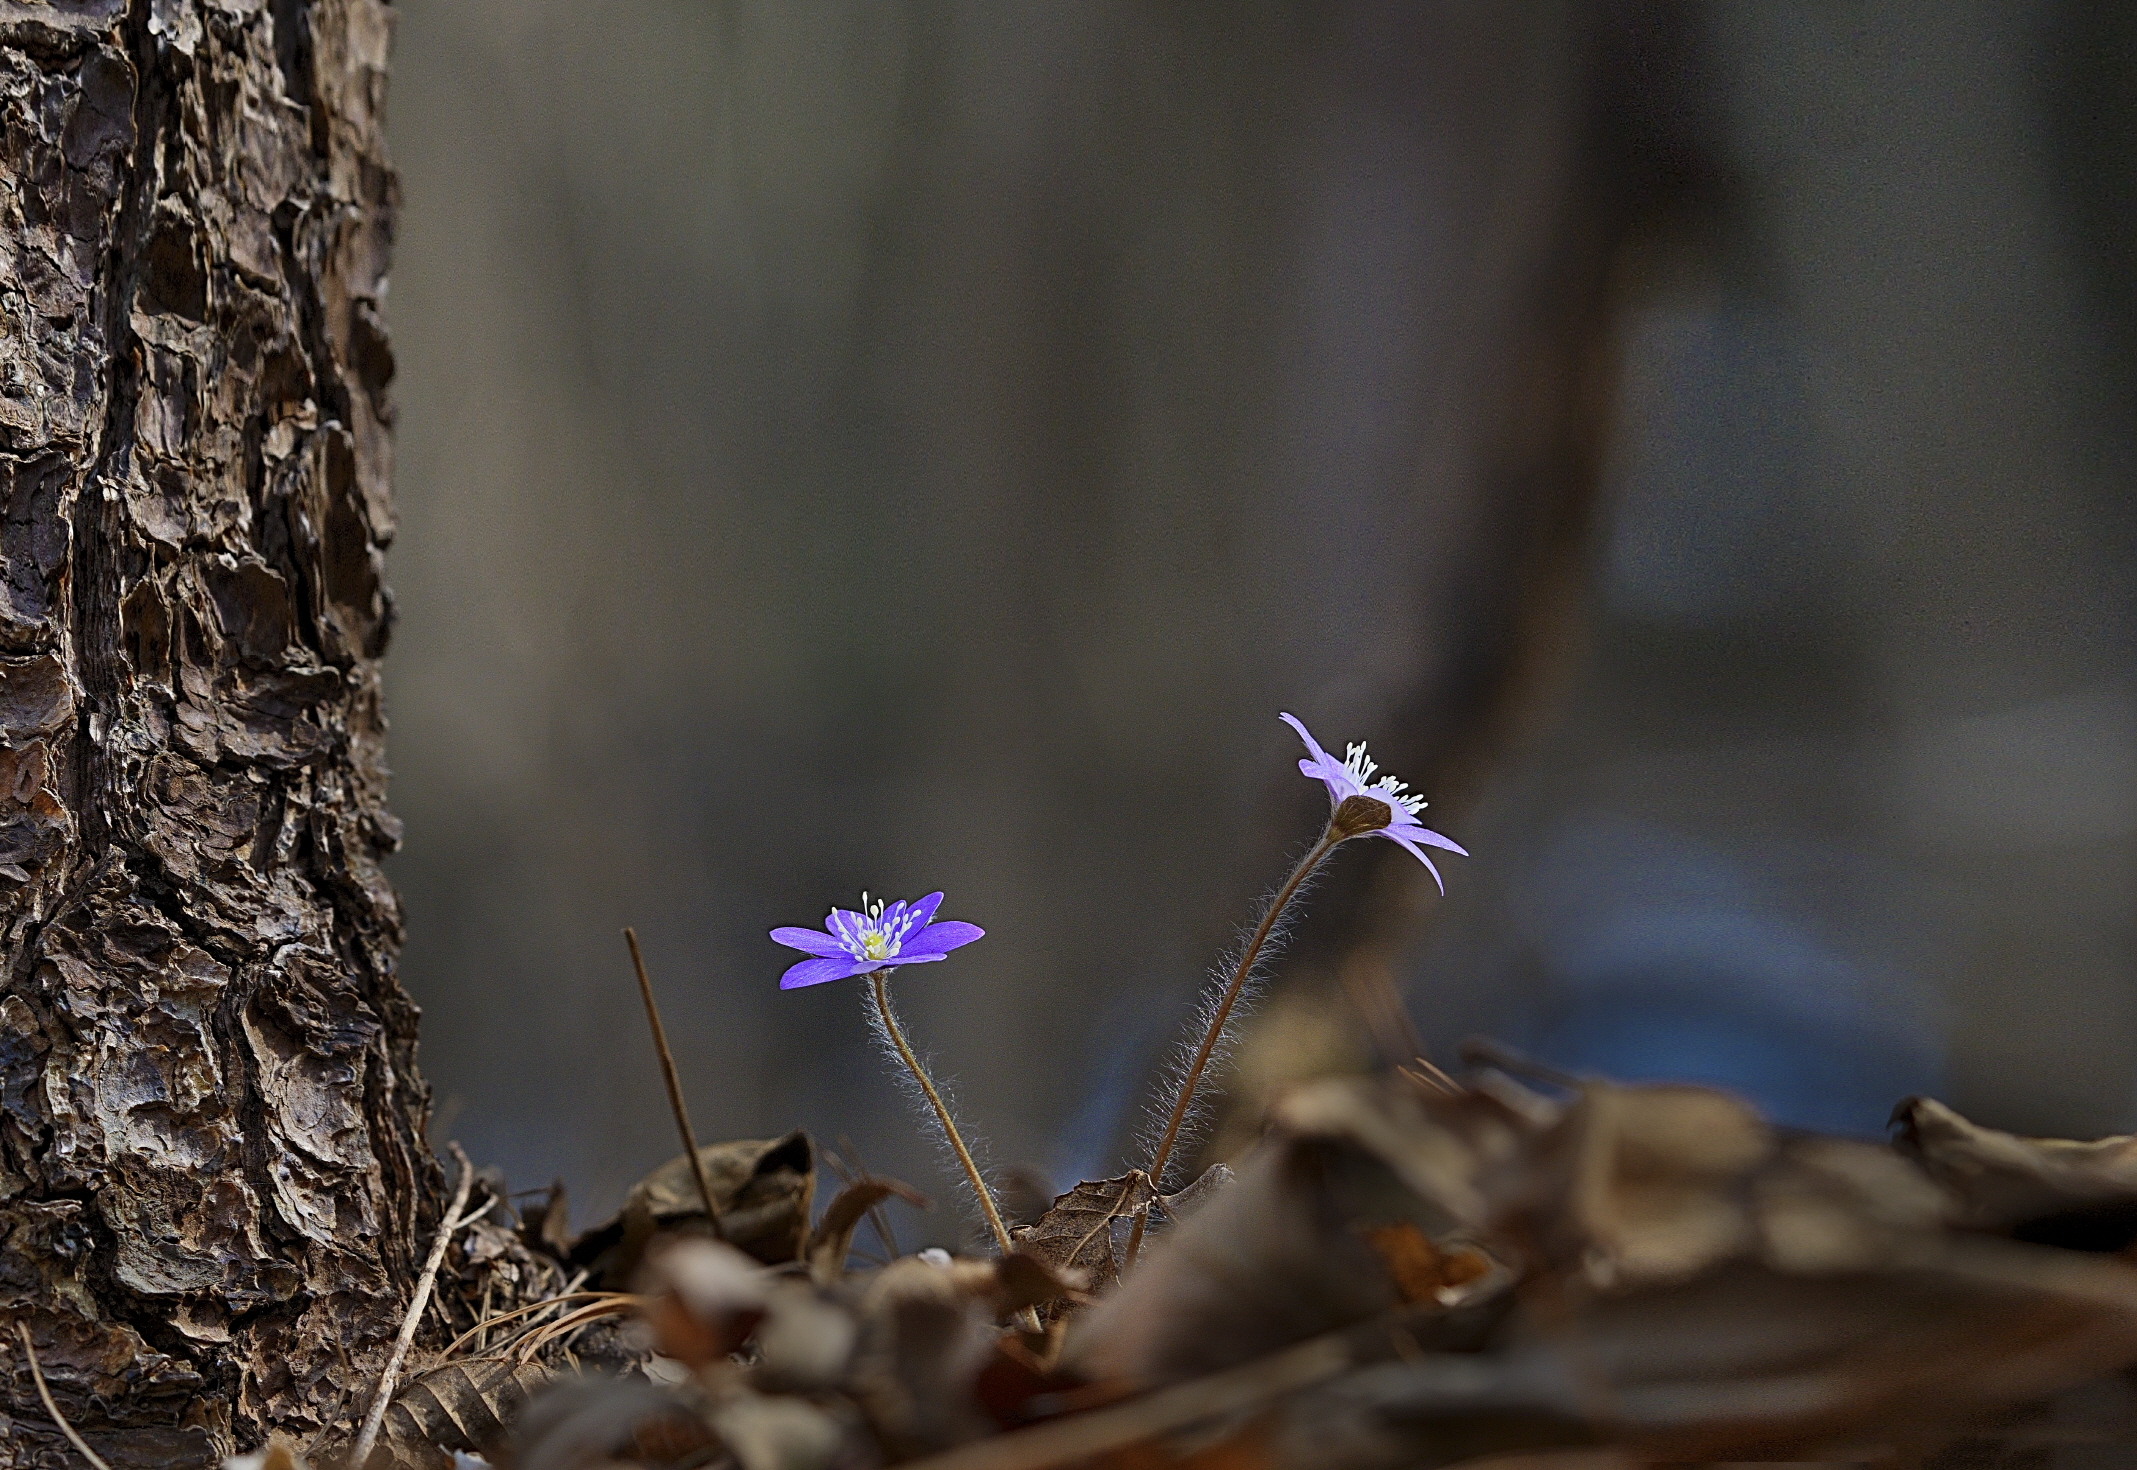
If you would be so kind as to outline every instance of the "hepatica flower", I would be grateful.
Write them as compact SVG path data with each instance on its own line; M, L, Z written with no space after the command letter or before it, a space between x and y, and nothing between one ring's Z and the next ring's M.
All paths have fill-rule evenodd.
M1467 856L1466 851L1446 837L1423 826L1417 815L1426 804L1421 796L1407 793L1407 784L1379 771L1362 742L1348 746L1345 760L1339 761L1322 749L1302 722L1287 712L1280 715L1302 738L1311 756L1298 762L1302 773L1323 783L1329 794L1333 811L1351 797L1361 797L1384 804L1391 818L1385 826L1365 828L1347 835L1385 836L1422 861L1444 894L1444 885L1439 872L1420 844Z
M888 989L889 971L895 967L942 960L948 952L984 936L979 926L959 921L935 922L934 916L945 895L938 891L912 903L872 901L864 891L860 910L831 909L823 932L793 926L769 930L773 941L811 956L790 967L781 978L781 990L806 987L859 975L867 975L875 1034L912 1079L959 1162L1002 1253L1008 1255L1014 1247L994 1196L943 1095L907 1038L893 1008ZM1027 1308L1023 1318L1030 1332L1040 1331L1038 1320Z
M771 940L813 956L790 967L781 978L782 990L811 986L897 966L943 960L949 951L984 936L977 925L958 921L933 921L944 894L938 891L910 904L902 900L886 905L863 894L861 910L831 909L823 932L794 926L770 930Z

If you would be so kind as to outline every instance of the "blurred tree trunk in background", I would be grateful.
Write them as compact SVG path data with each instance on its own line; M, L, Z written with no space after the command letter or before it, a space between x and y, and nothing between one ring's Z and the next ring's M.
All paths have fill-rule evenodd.
M421 1138L428 1099L412 1065L416 1017L395 976L401 921L376 862L397 840L385 807L378 663L392 618L380 553L391 535L388 347L379 318L397 188L380 133L392 16L374 0L65 0L0 6L0 568L0 932L7 974L0 1021L0 1296L7 1392L0 1467L54 1463L68 1453L36 1398L14 1328L26 1323L63 1412L115 1467L200 1464L279 1425L302 1435L357 1415L411 1288L418 1242L435 1220L438 1173Z

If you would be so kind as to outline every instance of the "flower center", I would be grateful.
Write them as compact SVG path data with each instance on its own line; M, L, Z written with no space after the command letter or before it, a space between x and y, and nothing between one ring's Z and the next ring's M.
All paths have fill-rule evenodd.
M1407 784L1387 774L1374 779L1378 766L1369 756L1365 742L1356 742L1347 746L1345 770L1359 786L1360 792L1402 809L1414 817L1428 804L1420 795L1405 795Z
M903 919L888 924L884 923L885 905L881 900L872 900L864 890L861 899L861 913L868 922L840 935L848 949L856 958L871 961L883 961L897 956L909 926Z

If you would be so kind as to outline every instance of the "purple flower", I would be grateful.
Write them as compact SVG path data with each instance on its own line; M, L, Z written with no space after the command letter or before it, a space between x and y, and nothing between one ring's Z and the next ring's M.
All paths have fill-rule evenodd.
M775 942L813 956L790 967L781 978L782 990L810 986L900 965L939 961L951 950L981 938L984 931L973 924L956 921L933 922L933 915L945 896L938 891L910 904L902 900L886 906L880 899L872 903L864 892L861 911L832 908L826 922L826 932L796 927L780 927L769 932Z
M1386 774L1375 779L1377 765L1367 756L1364 742L1349 745L1345 761L1338 761L1323 750L1300 720L1285 712L1280 717L1302 736L1311 758L1299 761L1301 772L1324 783L1334 809L1349 797L1362 796L1384 803L1393 816L1389 825L1366 834L1387 837L1423 862L1444 894L1440 872L1418 845L1424 844L1467 856L1466 851L1448 838L1421 825L1416 814L1427 804L1420 796L1406 794L1406 784Z

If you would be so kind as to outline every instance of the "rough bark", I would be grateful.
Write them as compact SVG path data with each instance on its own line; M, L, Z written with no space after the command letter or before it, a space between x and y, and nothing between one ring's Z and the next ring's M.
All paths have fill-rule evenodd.
M377 862L397 841L385 800L378 665L392 617L380 555L391 536L389 352L380 317L396 192L381 133L391 11L363 0L0 0L0 892L0 1351L6 1389L0 1467L59 1464L67 1451L35 1398L12 1324L27 1322L63 1412L114 1466L199 1464L281 1427L306 1436L353 1417L410 1290L420 1235L435 1223L438 1172L421 1139L427 1099L414 1067L415 1012L395 979L400 920Z

